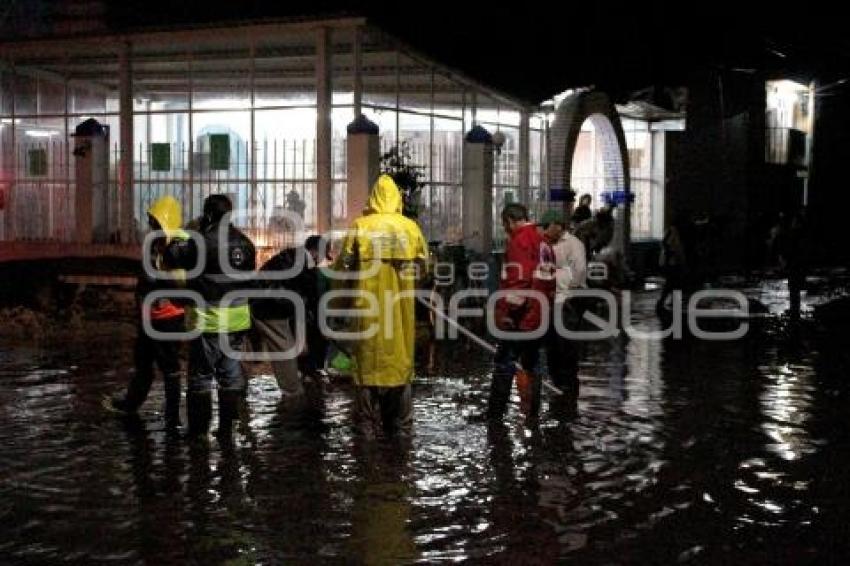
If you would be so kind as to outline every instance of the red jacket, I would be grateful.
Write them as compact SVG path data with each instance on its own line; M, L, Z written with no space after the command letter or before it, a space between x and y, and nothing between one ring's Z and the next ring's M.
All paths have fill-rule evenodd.
M553 299L555 287L554 251L538 232L535 225L529 224L515 230L508 240L505 253L499 290L533 290L541 292L549 302ZM529 297L524 300L520 297L513 298L509 294L496 302L496 321L500 329L528 331L537 329L541 322L541 310L549 304L542 305L539 300Z

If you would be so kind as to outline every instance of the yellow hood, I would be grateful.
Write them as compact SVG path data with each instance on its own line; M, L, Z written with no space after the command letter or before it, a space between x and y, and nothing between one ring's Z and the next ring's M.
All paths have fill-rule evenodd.
M173 196L165 196L158 199L152 204L148 210L148 214L157 220L161 227L169 239L180 229L183 223L182 218L182 210L180 202L176 200Z
M372 188L370 196L367 205L368 210L373 213L383 214L396 213L401 214L403 209L403 203L400 191L392 178L386 174L382 174L375 183Z
M409 384L413 376L415 343L415 307L413 295L415 288L415 272L408 263L427 256L427 246L418 224L402 215L402 197L394 181L387 175L381 175L372 189L366 213L354 220L343 241L337 268L361 271L359 276L352 284L355 291L354 309L362 313L367 306L366 297L377 297L380 312L357 318L354 323L357 330L377 329L376 333L367 339L357 341L353 352L356 359L355 378L359 386L397 387Z
M417 223L402 215L402 199L400 191L390 176L385 174L380 176L372 188L366 212L354 221L343 242L340 258L357 256L361 260L404 260L425 259L427 255L427 246Z

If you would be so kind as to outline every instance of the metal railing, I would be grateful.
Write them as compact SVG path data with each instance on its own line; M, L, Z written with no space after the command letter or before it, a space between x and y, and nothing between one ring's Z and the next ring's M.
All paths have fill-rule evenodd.
M294 229L282 218L284 209L302 215L305 231L314 231L317 213L316 185L317 149L314 139L294 140L272 139L255 142L252 147L246 140L230 139L224 157L216 156L208 143L172 143L138 144L134 147L132 215L133 229L139 242L147 226L146 211L156 199L166 195L174 196L182 203L185 223L199 216L204 198L214 193L228 194L236 207L248 211L234 221L254 239L259 247L281 247L294 244ZM48 241L74 241L76 233L75 186L75 161L72 141L49 141L4 147L2 158L4 196L8 203L0 212L0 239L9 240ZM450 241L461 240L462 187L462 144L413 144L412 159L417 164L423 164L425 174L420 221L429 238ZM333 138L332 165L333 180L331 202L335 227L340 227L347 215L346 138ZM118 229L120 145L116 142L109 147L108 184L108 212L110 233ZM12 162L17 166L5 170Z
M436 143L432 146L426 141L408 141L406 145L409 152L410 164L421 168L422 176L420 180L423 185L419 197L419 216L417 220L426 238L432 241L454 242L462 240L462 144L458 138L458 143ZM381 154L385 155L394 147L395 141L390 135L381 138Z
M68 242L74 239L75 230L74 174L68 141L55 139L21 144L8 150L3 161L16 164L9 168L11 178L7 184L6 205L3 211L3 238L8 240Z

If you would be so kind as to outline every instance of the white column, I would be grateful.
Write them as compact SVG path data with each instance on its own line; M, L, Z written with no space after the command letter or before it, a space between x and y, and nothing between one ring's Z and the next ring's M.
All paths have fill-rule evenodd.
M118 195L111 190L109 179L109 139L98 121L90 119L79 125L73 138L74 148L73 154L75 181L75 225L74 240L79 243L87 244L108 242L115 229L113 205Z
M476 126L466 134L463 151L463 199L462 220L463 242L467 249L481 253L489 253L492 249L493 166L493 154L492 137L484 127Z
M73 138L75 153L74 161L75 171L75 241L82 244L90 244L94 241L93 218L93 188L92 159L91 154L92 140L90 136L78 136Z
M378 126L361 115L354 120L348 127L347 146L347 177L346 226L350 225L353 220L361 214L367 203L371 188L379 175L380 165L380 143Z
M315 71L316 75L317 101L316 145L317 153L316 160L317 174L316 197L317 225L315 230L319 233L323 233L330 229L332 212L331 202L332 180L331 162L332 152L332 124L331 120L332 104L332 89L331 80L332 64L331 31L327 28L319 28L317 32L316 45L316 64Z

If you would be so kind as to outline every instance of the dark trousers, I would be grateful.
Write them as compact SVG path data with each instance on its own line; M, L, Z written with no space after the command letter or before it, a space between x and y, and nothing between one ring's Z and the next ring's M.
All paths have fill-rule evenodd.
M399 433L409 434L412 428L412 401L411 384L395 387L361 386L355 387L356 419L360 432L367 437L373 438L381 428L388 437Z
M555 317L560 317L563 322L562 327L567 330L578 331L584 311L578 301L572 302L554 302L552 322L544 341L548 371L554 385L566 393L574 395L578 393L579 384L578 377L580 343L569 339L559 333L554 322Z
M176 341L157 340L147 335L142 327L139 327L134 348L134 361L136 371L128 386L126 397L127 407L132 411L137 410L147 398L154 378L154 366L158 367L163 376L166 401L166 416L175 416L179 413L180 391L180 343ZM168 319L151 321L153 328L158 331L171 333L184 331L182 316Z
M787 274L788 278L789 300L790 316L799 318L801 306L801 292L805 285L805 271L796 265L789 269Z
M309 376L324 368L325 359L327 354L328 344L326 340L318 326L309 323L306 327L306 341L307 351L298 357L298 368L301 373Z
M674 291L678 290L684 293L689 290L686 272L682 266L667 266L662 271L665 281L661 294L657 302L656 307L658 309L664 308L664 304L666 300Z
M189 434L193 436L207 435L212 415L211 398L212 389L217 385L218 389L219 417L219 428L217 434L220 440L228 440L231 435L233 423L238 420L240 408L244 400L244 380L241 362L224 351L221 343L222 339L234 352L241 352L245 336L245 332L223 333L204 333L190 343L189 374L187 396L187 413L189 421Z
M530 414L535 415L539 412L542 382L541 377L537 371L539 356L540 340L534 340L500 341L494 359L494 367L487 413L489 419L501 419L505 414L510 397L510 392L514 377L517 371L516 362L520 364L532 380L532 393Z
M222 349L219 341L222 335L233 351L241 352L245 334L241 332L223 334L205 333L190 342L188 392L193 393L210 393L217 382L219 391L242 391L244 387L244 378L240 360L228 356Z

